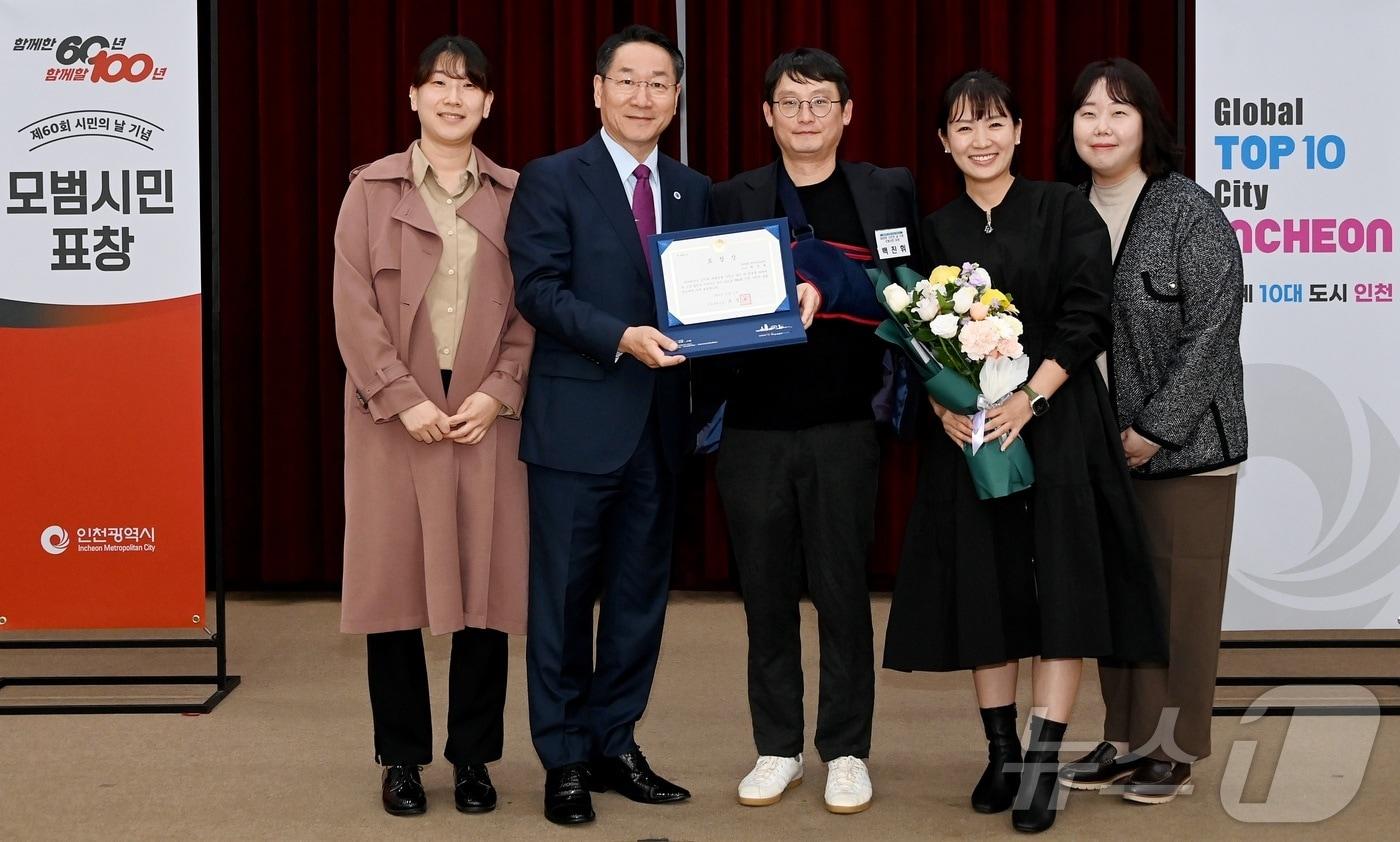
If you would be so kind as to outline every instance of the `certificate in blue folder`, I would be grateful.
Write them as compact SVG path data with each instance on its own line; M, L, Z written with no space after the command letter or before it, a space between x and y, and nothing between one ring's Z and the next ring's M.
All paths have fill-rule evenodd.
M649 257L655 291L659 330L680 345L674 353L694 357L714 355L806 342L798 308L788 220L779 218L760 221L661 233L649 237Z

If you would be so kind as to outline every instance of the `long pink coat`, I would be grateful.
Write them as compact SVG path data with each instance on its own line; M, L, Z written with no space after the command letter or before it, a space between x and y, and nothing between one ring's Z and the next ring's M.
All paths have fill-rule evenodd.
M353 178L340 211L335 237L334 306L338 343L347 368L345 392L345 538L341 628L343 632L365 633L428 627L434 635L469 627L525 632L528 571L527 471L518 458L520 421L500 417L478 445L415 442L397 419L397 413L427 399L453 415L468 395L481 390L517 410L521 409L534 331L515 310L513 284L503 232L518 173L496 165L477 149L482 186L456 213L480 234L460 343L448 395L444 393L424 296L442 249L442 240L413 182L410 152L391 155L366 166Z

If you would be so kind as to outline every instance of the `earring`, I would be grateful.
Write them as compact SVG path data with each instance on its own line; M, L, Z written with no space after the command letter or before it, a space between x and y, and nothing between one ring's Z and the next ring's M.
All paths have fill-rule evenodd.
M949 154L951 153L951 149L949 147L945 147L944 150L945 154Z

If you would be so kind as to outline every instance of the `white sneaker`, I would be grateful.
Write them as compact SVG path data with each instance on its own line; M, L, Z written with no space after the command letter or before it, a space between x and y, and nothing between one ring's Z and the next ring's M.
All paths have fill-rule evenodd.
M867 768L863 760L853 756L843 756L828 762L828 774L825 792L825 805L828 811L839 814L850 814L865 811L869 806L873 795L873 791Z
M738 788L738 803L749 806L766 806L778 803L786 790L801 783L803 775L803 759L800 753L797 757L760 756L754 768L741 781Z

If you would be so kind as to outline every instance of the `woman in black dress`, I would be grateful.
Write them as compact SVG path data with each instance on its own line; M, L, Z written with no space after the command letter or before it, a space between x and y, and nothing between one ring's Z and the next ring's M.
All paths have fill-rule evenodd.
M1077 695L1083 657L1110 657L1126 661L1160 660L1165 647L1153 579L1142 548L1140 525L1112 407L1093 360L1109 344L1112 277L1108 232L1085 196L1068 185L1028 181L1012 174L1011 163L1021 130L1020 112L1007 85L980 69L964 75L949 88L942 103L940 139L964 176L966 193L926 219L921 232L934 265L978 262L1019 307L1032 376L1024 388L986 416L988 447L1023 437L1035 463L1036 479L1032 489L999 500L978 500L960 445L971 439L971 420L934 404L944 435L927 445L890 615L884 665L892 669L945 671L970 669L989 744L989 764L971 797L978 812L1001 812L1012 806L1015 829L1035 832L1052 826L1058 804L1055 772L1059 747ZM1016 723L1017 662L1028 656L1033 660L1033 709L1024 768Z

